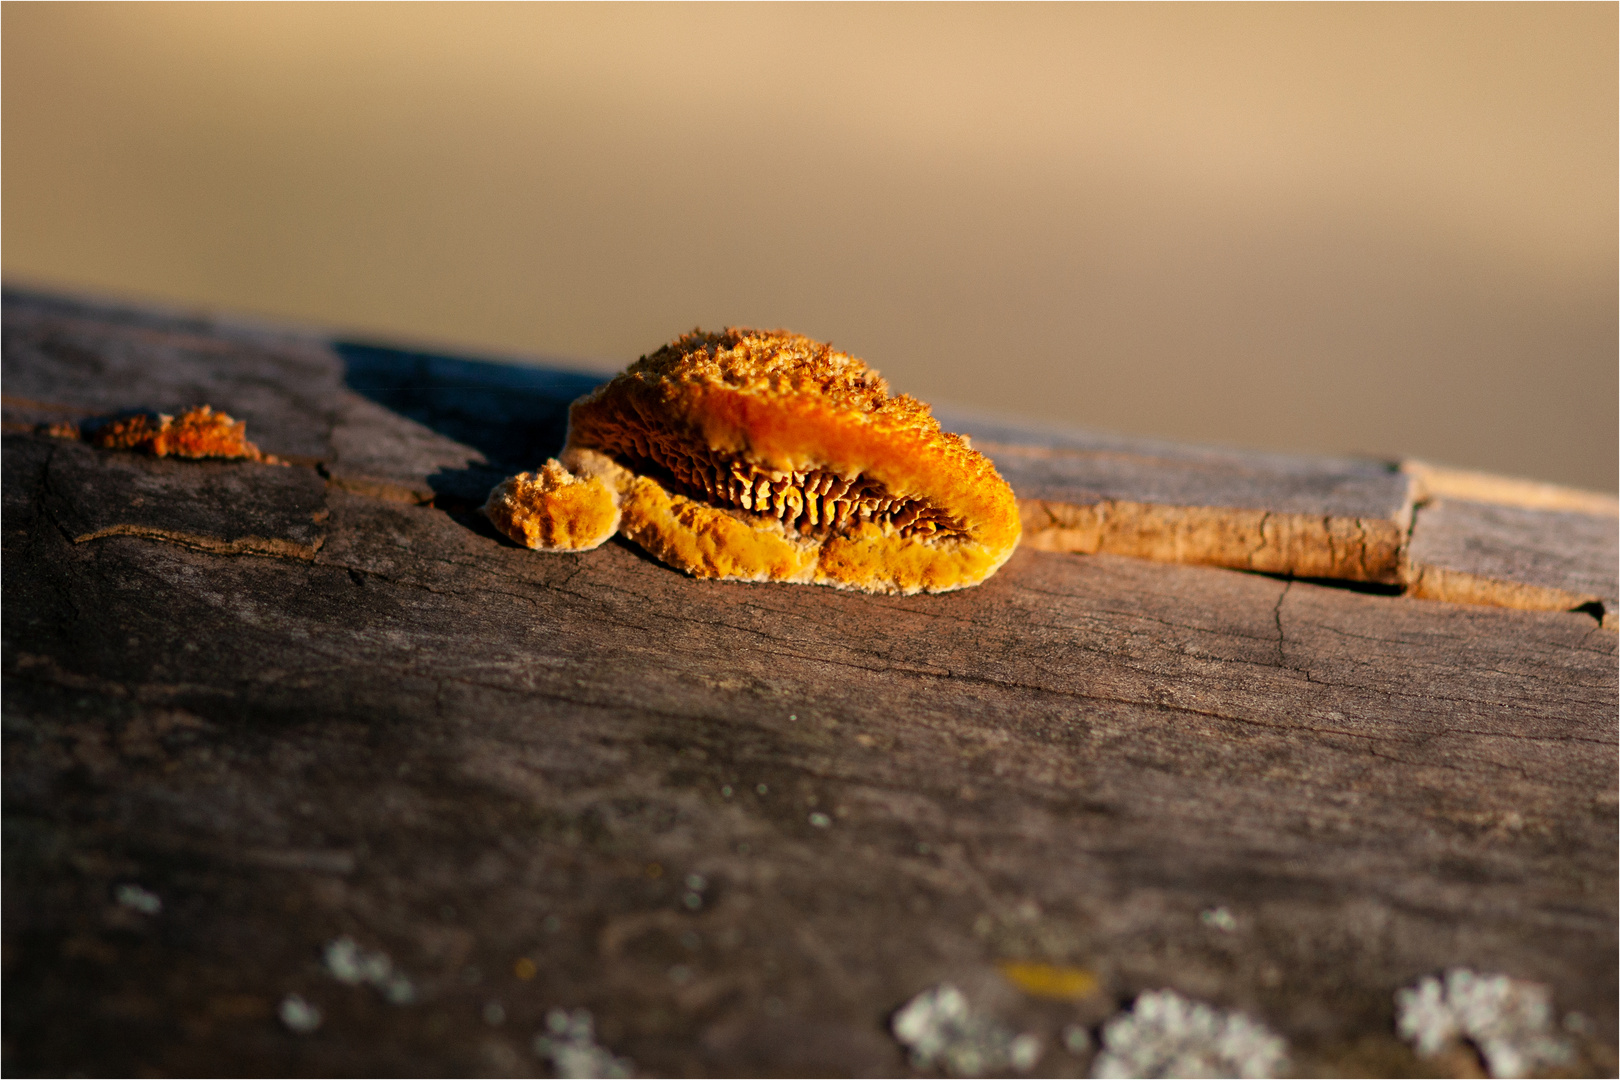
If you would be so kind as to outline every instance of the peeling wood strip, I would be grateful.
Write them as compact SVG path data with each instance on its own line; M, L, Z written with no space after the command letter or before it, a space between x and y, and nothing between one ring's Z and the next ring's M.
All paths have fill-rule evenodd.
M1041 550L1083 553L1106 552L1165 562L1206 565L1294 576L1398 585L1404 580L1405 552L1413 514L1415 483L1390 461L1210 449L1142 439L967 424L1019 497L1026 544Z
M1165 562L1215 566L1293 576L1386 584L1403 583L1406 530L1396 521L1212 507L1173 506L1118 500L1079 505L1033 499L1020 503L1025 543L1037 550L1089 554L1103 552Z
M1615 624L1615 611L1598 596L1519 582L1507 581L1438 566L1420 566L1410 569L1407 593L1416 598L1454 603L1490 606L1532 611L1574 611L1596 605L1603 609L1602 624L1612 629Z

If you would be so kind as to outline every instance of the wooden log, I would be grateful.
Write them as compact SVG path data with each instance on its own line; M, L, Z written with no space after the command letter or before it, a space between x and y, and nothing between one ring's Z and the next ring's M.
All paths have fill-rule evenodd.
M526 436L517 407L470 433L428 399L404 412L352 387L339 349L169 318L30 299L37 323L6 315L6 393L67 408L212 404L242 417L266 451L311 459L289 467L156 461L36 435L9 408L2 467L6 1065L8 1073L525 1073L545 1069L530 1047L552 1007L592 1009L601 1041L651 1074L903 1074L910 1066L885 1024L904 1000L943 980L1045 1046L1039 1076L1089 1069L1060 1039L1066 1025L1095 1026L1139 991L1164 987L1252 1015L1285 1036L1298 1073L1414 1075L1428 1068L1393 1033L1393 993L1453 964L1548 983L1558 1009L1586 1014L1573 1071L1614 1073L1617 941L1616 640L1585 615L1432 603L1214 568L1024 550L983 587L905 598L686 579L616 541L586 555L542 556L502 542L456 493ZM341 935L389 955L412 989L399 999L331 977L322 948ZM1098 991L1075 1002L1035 998L1001 974L1007 960L1087 971ZM371 476L432 497L383 498L343 482L343 438ZM274 1015L291 992L323 1011L320 1031L294 1035ZM231 537L280 537L300 550L227 546ZM120 901L131 884L159 898L161 910Z

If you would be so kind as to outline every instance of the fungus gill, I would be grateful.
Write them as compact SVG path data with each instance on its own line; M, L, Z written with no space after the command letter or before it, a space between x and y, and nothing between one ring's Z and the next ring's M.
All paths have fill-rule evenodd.
M560 459L502 482L492 491L484 512L503 533L526 546L553 551L589 550L619 531L665 562L696 576L735 580L804 582L880 593L952 590L980 583L1004 563L1019 540L1020 526L1014 495L990 462L961 437L941 431L925 404L907 395L890 395L886 382L862 361L797 334L730 328L719 334L694 331L653 353L571 406L568 439Z

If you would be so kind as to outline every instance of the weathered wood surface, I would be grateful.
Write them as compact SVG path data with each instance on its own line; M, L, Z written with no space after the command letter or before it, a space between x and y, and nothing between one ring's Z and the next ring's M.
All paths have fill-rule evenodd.
M1620 608L1616 578L1620 557L1616 518L1578 512L1542 510L1447 499L1431 501L1417 509L1410 544L1412 594L1425 598L1541 610L1571 610L1582 606L1596 609L1604 625L1613 628Z
M982 588L903 599L690 580L615 542L583 556L540 556L500 541L471 510L484 477L560 436L561 377L513 370L507 394L388 375L388 356L271 334L13 296L6 310L4 495L5 1067L8 1073L526 1074L545 1068L527 1048L549 1006L590 1007L605 1043L651 1074L905 1074L885 1017L912 994L947 978L1008 1021L1048 1037L1038 1074L1076 1074L1088 1064L1056 1043L1064 1023L1094 1023L1139 990L1164 987L1252 1013L1287 1037L1300 1074L1424 1072L1392 1032L1393 991L1420 975L1458 964L1550 983L1558 1005L1596 1019L1581 1068L1613 1074L1616 1006L1616 638L1588 616L1423 602L1227 570L1024 550ZM157 462L19 431L38 414L202 402L244 417L260 446L303 463L287 467ZM342 933L389 952L418 984L418 1001L400 1007L322 974L320 947ZM999 959L1045 959L1095 970L1103 992L1075 1005L1024 998L994 972ZM326 1010L321 1031L296 1037L271 1016L289 991ZM161 914L143 916L112 902L115 886L133 881L163 897ZM1217 904L1237 918L1229 933L1199 919Z

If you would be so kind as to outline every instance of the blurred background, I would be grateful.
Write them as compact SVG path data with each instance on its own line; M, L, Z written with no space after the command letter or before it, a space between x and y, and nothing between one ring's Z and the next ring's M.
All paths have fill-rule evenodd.
M900 388L938 404L1127 433L1272 449L1400 454L1606 490L1617 486L1617 5L909 5L11 4L3 6L3 269L8 282L287 320L369 338L612 371L694 325L788 326L866 358Z

